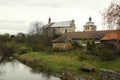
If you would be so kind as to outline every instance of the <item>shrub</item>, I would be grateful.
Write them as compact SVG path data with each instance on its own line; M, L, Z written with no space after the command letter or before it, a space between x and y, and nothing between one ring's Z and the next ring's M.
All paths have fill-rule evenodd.
M87 48L86 46L88 53L93 54L94 54L94 47L95 45L93 41L87 41Z
M70 50L73 49L73 46L71 42L68 42L66 46L66 50Z
M107 61L115 59L115 55L112 50L104 49L102 49L99 53L100 60L101 59Z
M79 61L82 61L86 59L86 57L84 53L81 53L79 56Z
M115 45L116 49L114 49L114 51L117 55L119 58L120 54L120 43L114 43L114 47ZM112 47L113 47L113 46L112 45Z
M47 53L52 53L53 51L54 50L50 47L46 47L45 49L44 47L44 51Z
M0 54L2 57L9 56L10 56L9 49L5 44L1 43L0 44Z
M10 48L12 54L13 53L17 52L17 51L19 47L19 43L17 43L14 41L9 41L4 44L9 48Z
M25 46L18 49L18 54L24 54L32 51L32 49L28 47Z
M53 50L52 48L53 52L61 52L65 50L58 48L53 48Z
M109 61L115 59L115 54L113 50L106 47L108 46L102 44L97 46L95 51L97 56L102 60L105 61Z

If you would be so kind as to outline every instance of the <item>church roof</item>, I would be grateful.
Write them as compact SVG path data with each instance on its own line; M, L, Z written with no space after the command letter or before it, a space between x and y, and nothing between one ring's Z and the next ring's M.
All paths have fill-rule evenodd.
M72 21L65 21L55 22L51 22L43 26L44 28L51 27L55 28L58 27L68 27L75 26L74 21L75 20L70 20Z
M52 24L51 27L70 27L72 22L73 21L63 21L59 22L53 22L53 26Z
M87 24L84 25L94 25L95 26L94 22L92 22L92 18L90 17L89 16L89 21L85 23Z
M94 22L86 22L86 25L94 25Z

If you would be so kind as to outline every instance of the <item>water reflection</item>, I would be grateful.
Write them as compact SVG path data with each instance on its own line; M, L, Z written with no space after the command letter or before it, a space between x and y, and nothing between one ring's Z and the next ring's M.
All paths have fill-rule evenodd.
M14 60L10 62L6 61L1 63L0 66L0 80L59 80L61 79L51 76L48 77L46 74L42 73L33 73L31 68L23 64L16 60Z

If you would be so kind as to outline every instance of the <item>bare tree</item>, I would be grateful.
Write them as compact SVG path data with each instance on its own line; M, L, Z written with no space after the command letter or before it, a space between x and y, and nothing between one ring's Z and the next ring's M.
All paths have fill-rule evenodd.
M33 22L32 24L31 22L31 27L28 38L27 37L27 42L30 46L30 47L34 48L32 49L36 51L43 50L48 47L50 47L51 41L51 37L47 35L49 35L48 30L49 32L48 28L44 28L43 26L46 26L42 24L44 23L40 22Z
M102 14L104 23L107 27L108 30L118 29L119 31L120 27L120 2L119 4L120 1L118 0L113 0L107 9L106 8Z
M29 32L30 35L34 35L32 34L37 35L41 35L42 34L42 30L43 24L42 22L35 21L37 22L32 22L30 26L31 28Z

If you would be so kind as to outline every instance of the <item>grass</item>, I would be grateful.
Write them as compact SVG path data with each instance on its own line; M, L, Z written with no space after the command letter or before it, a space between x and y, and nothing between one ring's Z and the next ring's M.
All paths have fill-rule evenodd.
M23 54L25 55L20 55L19 59L22 60L29 62L33 62L34 64L31 65L36 65L38 67L42 64L43 65L52 70L52 72L57 73L61 72L65 70L67 70L71 71L71 72L81 76L94 76L98 78L99 76L99 72L100 68L110 69L116 71L120 72L120 58L117 59L112 61L102 61L97 58L99 57L94 56L89 54L89 55L87 54L81 55L85 57L85 59L83 60L79 60L78 54L70 53L64 53L66 52L60 53L52 53L54 54L43 52L30 52L32 53ZM96 70L96 72L90 73L84 72L79 70L80 66L94 67ZM40 65L38 65L39 63Z
M26 59L30 60L33 59L37 59L41 61L42 61L43 64L45 64L45 66L49 67L51 69L56 72L59 72L63 70L68 70L72 71L77 72L78 67L79 69L80 62L78 61L76 56L72 56L69 54L47 54L43 52L37 53L38 52L34 52L26 54L20 56L20 59Z

